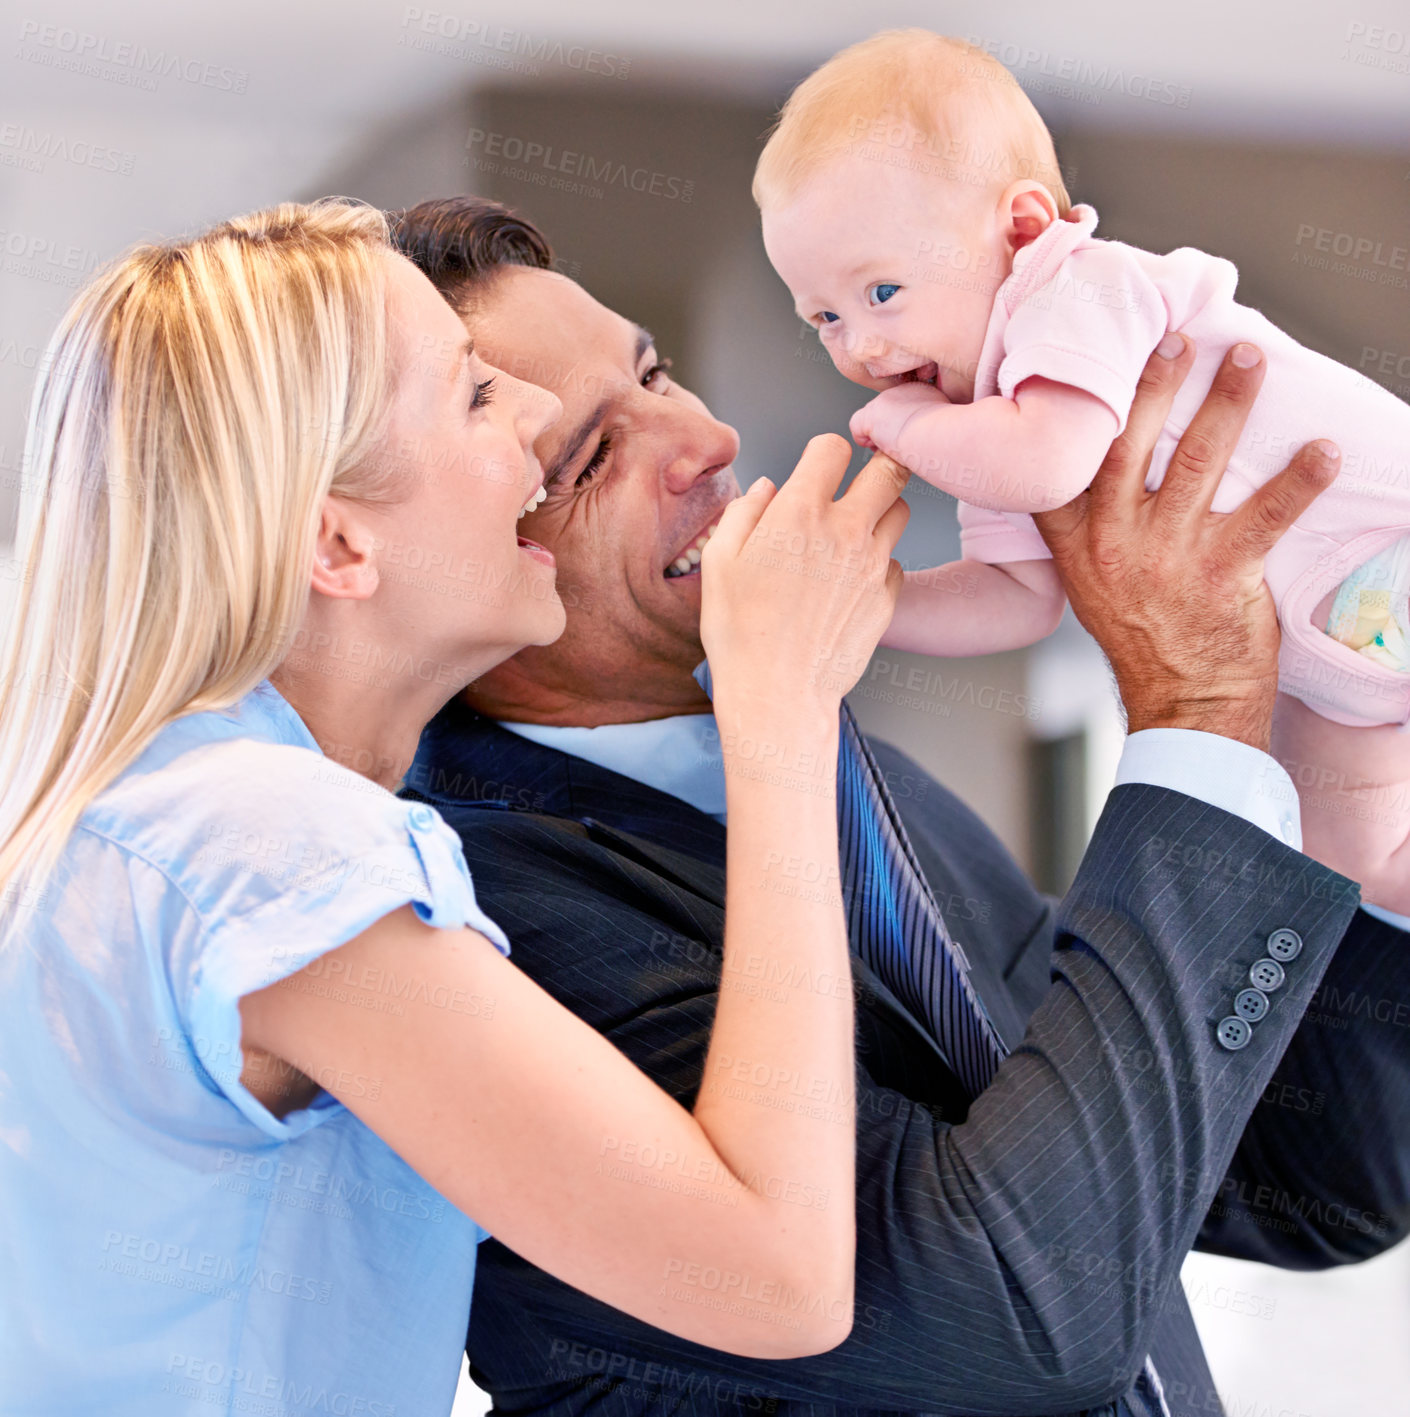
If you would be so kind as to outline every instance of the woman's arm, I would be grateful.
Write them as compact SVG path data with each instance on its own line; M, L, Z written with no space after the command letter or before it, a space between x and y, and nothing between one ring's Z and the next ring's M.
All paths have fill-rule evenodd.
M333 1093L450 1200L526 1258L589 1294L692 1341L754 1357L793 1357L829 1350L849 1334L853 1299L855 1106L852 991L840 897L834 787L840 696L856 677L814 671L864 661L893 608L901 573L889 556L905 522L901 470L878 458L833 502L851 449L833 437L814 440L786 488L749 493L727 511L706 550L702 635L712 661L730 815L723 981L703 1084L692 1115L472 931L433 930L405 906L303 971L240 1001L247 1063L265 1053ZM379 1011L377 985L389 971L423 977L400 1015ZM800 893L795 877L773 874L781 847L818 867L824 887ZM376 1080L341 1095L340 1077Z

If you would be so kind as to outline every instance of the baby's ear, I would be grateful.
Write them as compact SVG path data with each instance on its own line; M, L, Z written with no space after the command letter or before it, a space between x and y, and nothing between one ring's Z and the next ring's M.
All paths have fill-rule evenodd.
M1041 184L1028 179L1011 184L1000 198L999 219L1011 252L1017 251L1041 235L1058 216L1057 204L1050 191Z

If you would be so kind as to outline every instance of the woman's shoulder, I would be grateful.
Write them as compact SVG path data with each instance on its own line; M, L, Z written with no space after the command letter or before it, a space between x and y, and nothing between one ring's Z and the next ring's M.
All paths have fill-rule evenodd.
M88 805L70 855L76 869L96 868L94 850L114 858L108 865L125 875L151 868L163 882L162 897L179 895L207 930L232 931L259 922L310 917L331 928L345 918L358 928L409 901L430 924L474 924L507 950L501 933L479 913L459 839L430 806L402 799L350 767L326 757L293 708L266 682L230 708L188 714L167 725L123 774Z
M410 806L379 785L323 755L317 748L249 733L236 719L229 727L193 724L159 738L135 765L92 802L79 826L164 872L197 903L217 878L229 884L231 873L270 879L397 848L405 840Z

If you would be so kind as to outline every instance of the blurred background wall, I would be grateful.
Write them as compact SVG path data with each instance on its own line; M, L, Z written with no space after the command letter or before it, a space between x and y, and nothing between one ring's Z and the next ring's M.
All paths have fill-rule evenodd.
M739 477L785 476L808 435L840 430L866 394L836 375L765 262L747 187L762 133L789 87L836 48L889 25L921 24L982 43L1013 71L1053 127L1069 190L1101 212L1100 233L1160 251L1191 244L1232 259L1241 268L1240 296L1304 342L1410 398L1410 11L1382 0L1143 6L1088 0L1068 4L818 0L804 8L771 0L716 0L715 4L450 0L410 6L383 0L249 0L237 7L9 0L0 12L0 541L11 541L21 482L24 408L45 340L72 292L97 265L136 240L167 237L275 200L341 193L391 207L464 190L509 201L547 230L564 272L652 331L682 380L743 433ZM1100 652L1070 618L1053 638L1028 651L942 662L880 651L852 697L864 726L902 746L974 805L1047 889L1066 886L1110 784L1123 733ZM1402 1251L1338 1274L1299 1276L1196 1255L1184 1275L1229 1412L1322 1416L1410 1409L1410 1255ZM953 557L959 545L950 498L915 482L901 559L914 567ZM562 177L566 151L625 178Z

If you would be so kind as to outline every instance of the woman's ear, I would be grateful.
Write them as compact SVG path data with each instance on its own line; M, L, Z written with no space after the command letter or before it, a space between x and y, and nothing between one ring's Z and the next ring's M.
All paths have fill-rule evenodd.
M311 588L317 593L335 599L368 599L377 589L380 577L376 556L378 540L361 516L358 505L330 495L324 499L310 579Z
M1050 191L1041 184L1028 179L1012 183L1000 197L998 215L999 226L1011 255L1041 235L1059 216L1057 204Z

